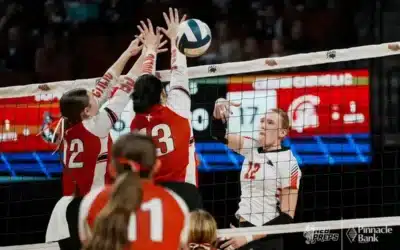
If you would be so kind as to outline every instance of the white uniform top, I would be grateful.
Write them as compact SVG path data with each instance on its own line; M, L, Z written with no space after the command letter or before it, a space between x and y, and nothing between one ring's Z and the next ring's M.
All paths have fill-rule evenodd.
M239 153L245 157L243 164L240 177L241 185L241 199L236 216L242 218L256 226L260 226L270 221L279 215L280 192L285 188L291 188L298 189L301 176L301 172L296 159L290 149L286 148L268 152L262 152L261 148L257 148L257 142L245 136L243 148Z

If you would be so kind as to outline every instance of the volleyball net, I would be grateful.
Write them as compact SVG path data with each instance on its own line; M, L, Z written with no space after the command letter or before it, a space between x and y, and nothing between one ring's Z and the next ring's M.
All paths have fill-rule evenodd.
M301 233L304 240L314 243L331 235L337 241L344 240L347 234L369 236L386 232L384 228L400 225L400 217L382 217L396 213L373 212L396 202L385 200L383 190L397 185L383 180L383 166L376 168L370 167L372 159L370 105L370 82L372 78L369 68L357 63L363 60L398 55L400 51L400 42L389 43L286 56L275 58L265 58L248 61L189 67L190 91L192 99L192 125L196 140L196 149L201 162L199 168L203 176L214 176L200 179L200 186L206 210L212 213L221 227L228 227L237 208L240 186L237 173L241 168L243 157L232 152L225 145L215 142L210 134L212 113L215 101L221 97L240 102L241 106L234 110L228 122L229 131L239 133L245 136L253 136L261 118L269 109L280 108L288 113L292 126L289 137L283 143L290 147L303 172L302 185L304 189L299 196L302 201L296 214L304 214L297 224L247 228L219 229L219 236L228 237L245 235ZM5 216L0 219L8 224L44 224L34 228L36 235L44 234L53 205L59 197L50 197L46 192L51 192L51 185L41 183L59 178L62 169L57 153L53 155L54 145L50 144L52 131L47 126L59 118L58 100L64 92L78 87L92 89L99 78L65 81L0 88L0 168L1 180L5 185L5 200L2 204L6 210ZM113 139L129 131L128 125L134 114L130 103L111 132ZM30 185L43 188L33 188L19 199L12 198L12 186L14 181L36 181ZM16 236L22 238L27 232L18 227L8 226L0 233L0 237ZM54 244L14 246L8 249L58 249ZM169 82L170 70L157 71L157 75L163 82ZM343 220L343 218L357 218L376 217L368 219ZM44 128L48 128L40 137L36 135ZM367 228L381 228L375 231ZM357 165L368 166L360 169ZM25 209L25 213L17 212Z

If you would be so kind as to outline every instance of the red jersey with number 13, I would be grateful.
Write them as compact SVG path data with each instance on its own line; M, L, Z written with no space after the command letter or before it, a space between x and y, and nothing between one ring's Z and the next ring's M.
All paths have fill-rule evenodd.
M170 106L155 105L145 114L136 114L131 124L131 131L138 131L152 137L157 149L158 158L161 162L161 166L153 178L155 182L171 181L188 182L196 185L196 166L194 142L190 120L173 111Z

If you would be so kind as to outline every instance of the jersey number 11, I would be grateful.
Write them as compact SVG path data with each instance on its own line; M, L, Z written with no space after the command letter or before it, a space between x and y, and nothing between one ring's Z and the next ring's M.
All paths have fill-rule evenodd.
M142 203L140 210L144 212L149 212L150 216L149 228L150 230L150 237L151 241L156 242L162 242L163 238L163 216L162 201L159 199L152 199L147 202ZM129 221L128 236L129 241L137 241L137 221L136 214L132 214Z

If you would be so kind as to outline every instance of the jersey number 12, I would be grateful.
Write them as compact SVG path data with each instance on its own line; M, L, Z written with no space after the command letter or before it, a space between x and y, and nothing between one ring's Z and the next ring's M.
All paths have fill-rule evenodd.
M142 128L139 132L139 133L151 136L157 140L156 142L157 148L157 155L159 156L167 154L175 150L174 146L174 142L172 138L172 133L170 127L166 124L159 124L149 129L150 133L149 135L148 132L147 128Z
M77 156L84 151L84 147L83 142L79 139L73 139L69 145L65 139L64 142L64 148L63 157L64 165L68 168L82 168L83 166L83 162L80 162L76 160ZM67 153L70 153L69 161L67 158Z

